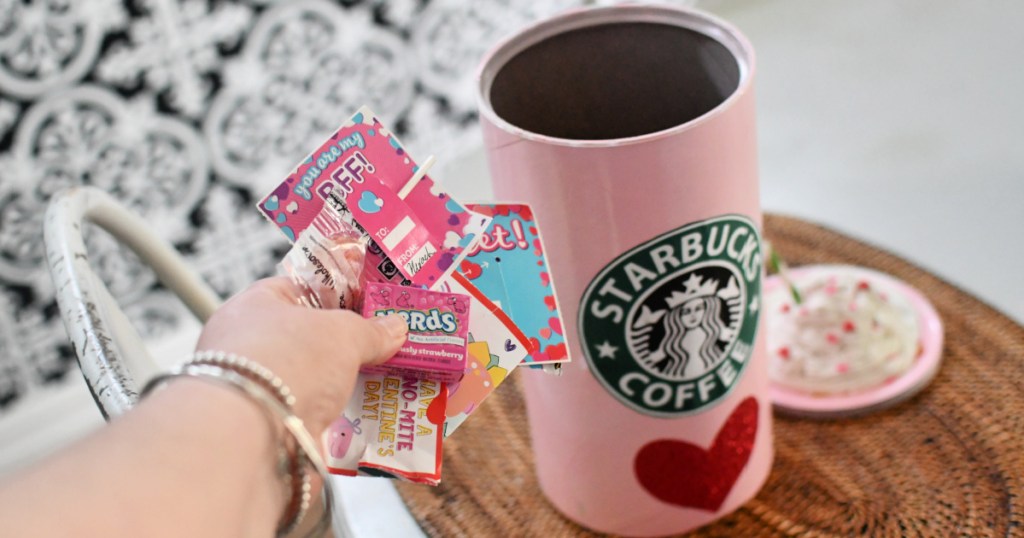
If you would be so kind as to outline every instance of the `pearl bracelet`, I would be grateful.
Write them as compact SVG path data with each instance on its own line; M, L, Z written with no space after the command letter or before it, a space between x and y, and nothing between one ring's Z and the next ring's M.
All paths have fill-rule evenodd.
M279 401L290 409L294 407L295 397L281 379L265 367L244 357L220 351L205 350L196 352L187 364L207 364L233 370L260 384L265 389L274 393ZM285 472L289 479L291 488L289 501L282 519L285 523L279 527L278 534L285 535L298 526L308 511L312 497L310 475L297 459L298 455L293 446L286 446L283 451L295 457L288 458Z
M315 528L311 532L308 536L321 536L330 525L333 512L334 495L327 469L320 455L315 441L300 419L279 399L281 391L270 392L263 382L257 381L240 373L236 369L205 363L187 363L173 371L157 375L147 383L141 393L140 397L145 395L161 384L178 377L189 377L206 380L229 386L244 393L280 420L296 444L304 459L321 476L323 513ZM295 529L308 508L311 496L308 476L303 471L303 476L307 478L303 483L303 507L284 525L278 531L278 536L286 535ZM287 391L282 382L281 387Z

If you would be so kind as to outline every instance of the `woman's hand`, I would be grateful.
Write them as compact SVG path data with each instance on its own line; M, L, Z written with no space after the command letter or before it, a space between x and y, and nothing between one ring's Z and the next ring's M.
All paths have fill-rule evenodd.
M352 392L360 365L383 362L394 355L406 339L407 325L400 316L365 319L353 312L340 310L314 310L296 303L297 289L287 277L277 277L259 281L225 303L206 323L197 345L197 350L221 351L243 356L264 366L281 378L296 397L296 413L315 437L342 411Z
M276 431L265 412L242 393L203 380L177 379L157 390L111 424L42 463L23 470L0 487L0 534L15 536L124 536L175 537L270 536L278 525L292 488L279 475L278 462L282 431ZM196 348L238 354L261 364L283 379L296 396L295 412L317 438L339 413L350 398L360 365L384 361L393 355L406 339L407 327L401 317L365 319L350 311L311 310L295 303L296 290L287 278L261 280L227 302L207 322ZM305 524L314 525L317 515L310 513ZM318 477L313 477L313 490L320 491ZM59 507L59 517L52 517L53 507Z

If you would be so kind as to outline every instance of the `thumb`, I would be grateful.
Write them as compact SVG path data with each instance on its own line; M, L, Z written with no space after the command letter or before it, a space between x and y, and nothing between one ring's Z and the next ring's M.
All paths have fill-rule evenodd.
M351 335L348 344L355 352L361 364L377 364L385 361L394 356L406 340L408 329L407 323L400 315L392 314L385 316L366 319L360 318L351 326Z

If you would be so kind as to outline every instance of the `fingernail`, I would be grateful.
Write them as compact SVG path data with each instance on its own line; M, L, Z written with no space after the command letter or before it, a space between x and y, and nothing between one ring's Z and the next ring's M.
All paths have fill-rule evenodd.
M390 314L386 316L373 318L376 322L382 325L391 337L397 339L405 337L408 331L408 326L404 319L400 315L394 314Z

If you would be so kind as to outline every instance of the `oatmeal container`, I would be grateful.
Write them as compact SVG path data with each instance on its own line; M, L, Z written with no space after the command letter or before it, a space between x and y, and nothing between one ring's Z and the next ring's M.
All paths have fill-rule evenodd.
M657 536L687 531L727 515L754 496L767 478L773 459L771 407L763 331L759 331L763 259L756 151L753 49L733 26L703 13L666 6L626 5L569 12L532 26L498 45L485 58L478 74L479 108L496 199L529 203L545 226L545 246L565 319L572 360L558 377L534 370L522 373L537 473L543 493L569 518L598 531L637 536Z

